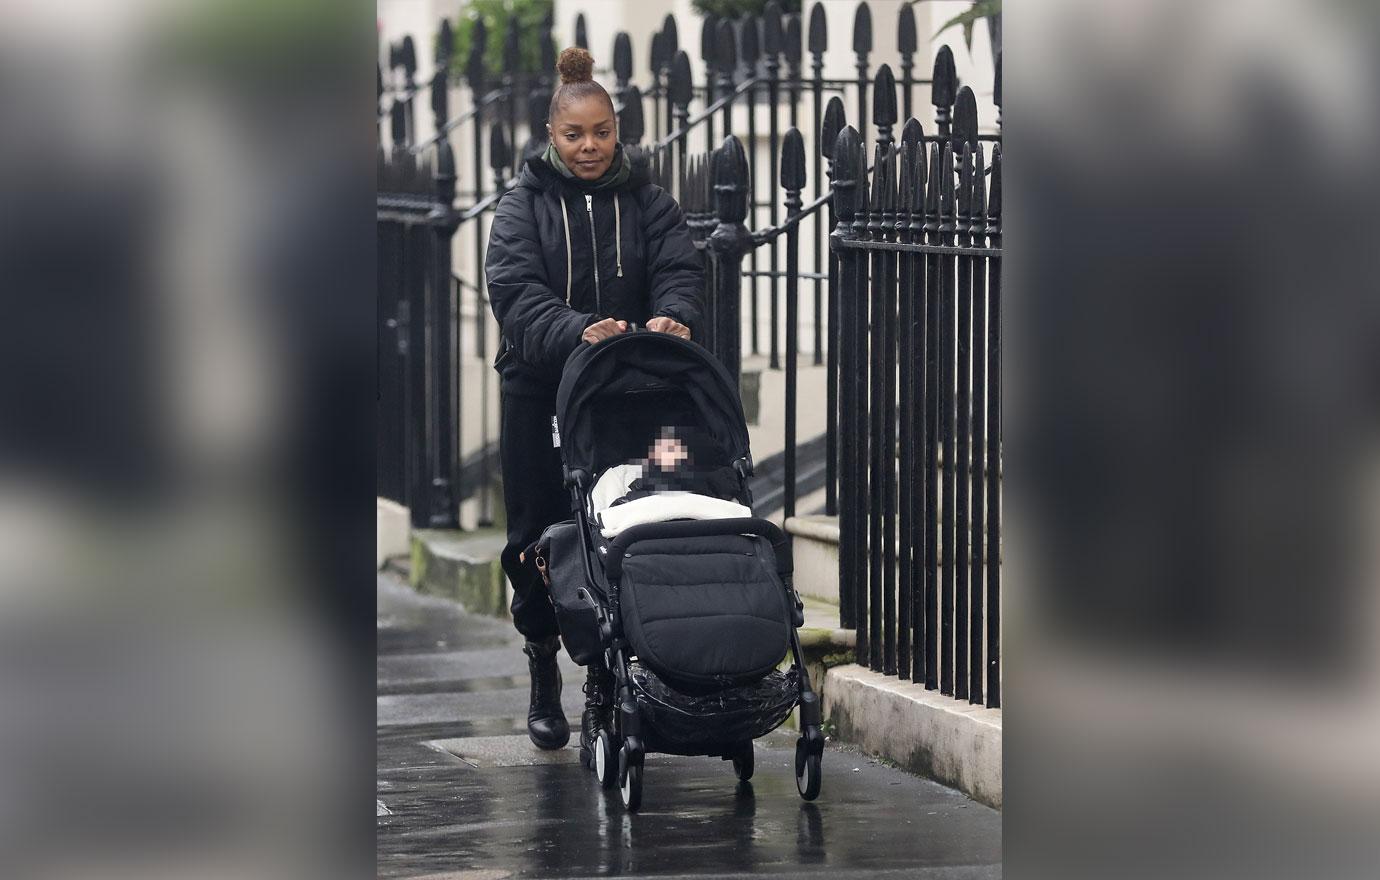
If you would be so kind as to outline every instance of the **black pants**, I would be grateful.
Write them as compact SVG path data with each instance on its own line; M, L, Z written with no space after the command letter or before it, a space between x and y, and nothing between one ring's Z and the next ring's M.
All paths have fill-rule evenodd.
M569 496L563 485L562 464L558 450L552 446L551 423L555 408L555 397L531 397L504 393L501 399L500 454L507 522L507 543L501 557L502 566L514 589L511 612L515 628L529 640L539 640L557 634L557 623L549 595L532 558L520 563L519 556L549 525L571 517Z

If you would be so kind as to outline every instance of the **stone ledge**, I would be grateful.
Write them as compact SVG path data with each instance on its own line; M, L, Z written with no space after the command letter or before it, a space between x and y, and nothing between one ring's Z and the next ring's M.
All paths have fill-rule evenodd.
M409 544L410 518L408 509L395 501L380 497L376 498L376 545L377 569L383 569L389 558L409 554Z
M786 533L838 545L840 532L837 516L815 515L790 517L782 524Z
M885 758L910 771L960 789L974 799L999 809L1002 804L1001 712L944 696L915 684L877 673L856 664L828 668L822 693L824 715L833 725L838 739L854 744L867 753Z
M454 600L470 612L506 618L508 612L507 582L500 563L500 555L507 538L500 529L488 529L470 532L443 530L419 529L412 533L410 584L420 592Z

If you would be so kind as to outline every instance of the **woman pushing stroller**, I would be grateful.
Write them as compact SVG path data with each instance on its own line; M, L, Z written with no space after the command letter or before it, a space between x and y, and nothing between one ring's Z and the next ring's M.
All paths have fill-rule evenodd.
M646 171L618 143L616 113L607 91L592 79L593 59L585 49L564 49L557 64L561 80L550 103L547 151L525 163L515 188L502 197L495 212L485 263L489 298L503 338L496 366L502 377L500 449L508 534L501 562L514 590L511 612L515 627L525 636L531 682L528 730L533 743L545 749L563 748L571 735L560 700L562 683L556 659L559 643L555 613L534 561L521 556L546 527L570 515L560 459L551 434L557 388L566 359L583 342L594 343L624 333L633 325L690 339L701 318L702 265L675 199L649 181ZM606 687L591 666L582 736L586 754Z

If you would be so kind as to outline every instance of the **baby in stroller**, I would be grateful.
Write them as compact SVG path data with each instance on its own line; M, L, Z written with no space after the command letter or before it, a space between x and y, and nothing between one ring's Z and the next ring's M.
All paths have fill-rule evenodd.
M573 518L549 527L535 546L538 567L545 572L563 643L574 662L589 668L586 708L580 738L581 758L606 788L617 787L627 810L640 805L644 755L651 752L730 758L741 780L753 774L753 740L775 729L798 705L800 735L796 744L796 782L804 799L818 796L823 739L818 698L811 688L796 630L803 622L801 603L792 586L791 550L780 528L751 514L749 439L735 379L705 348L668 334L629 332L577 351L566 364L557 399L552 441L561 449Z
M751 509L735 500L740 488L740 479L712 437L695 425L662 424L652 437L642 458L608 468L596 482L591 494L592 506L603 537L612 539L633 525L682 519L710 519L752 516Z

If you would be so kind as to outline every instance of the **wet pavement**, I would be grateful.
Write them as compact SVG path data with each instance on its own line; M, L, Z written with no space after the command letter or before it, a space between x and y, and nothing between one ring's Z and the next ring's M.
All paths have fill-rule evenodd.
M462 880L540 877L735 877L808 874L844 878L899 877L1000 877L1001 815L959 793L830 744L823 758L823 792L813 804L799 799L792 772L794 734L782 731L757 742L755 775L748 783L738 783L729 762L703 757L646 756L643 805L636 815L624 813L616 791L604 792L578 761L576 746L584 672L563 657L564 701L572 727L572 745L556 753L541 752L526 739L527 673L520 638L508 622L470 615L451 602L417 595L395 576L384 574L378 588L377 875Z

